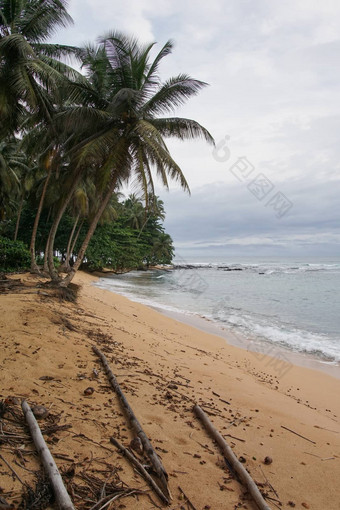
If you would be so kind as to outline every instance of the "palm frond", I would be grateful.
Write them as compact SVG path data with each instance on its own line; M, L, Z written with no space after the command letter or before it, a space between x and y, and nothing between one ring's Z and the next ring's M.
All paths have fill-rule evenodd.
M131 65L132 59L138 50L138 43L137 39L131 37L131 38L117 31L108 34L99 40L105 49L111 69L111 74L116 84L117 88L136 88L136 81L132 72L133 66Z
M172 137L177 138L181 140L188 140L192 139L201 138L213 146L215 143L213 138L206 128L205 128L196 121L190 119L173 117L171 118L166 118L150 119L149 122L151 124L165 137Z
M120 140L118 130L106 130L99 136L94 137L84 144L80 144L75 152L79 165L83 165L87 162L94 162L101 167L103 163L108 157L112 157L112 160L119 156L114 154Z
M37 65L41 66L41 69L54 74L56 80L58 80L58 84L64 84L66 78L80 84L87 85L87 81L85 77L79 72L70 66L54 58L48 56L42 55L36 62ZM56 72L60 75L58 76L54 73Z
M34 58L35 54L33 49L29 42L20 34L15 33L9 35L5 37L0 38L0 55L4 58L15 58L17 62L20 59Z
M182 105L191 97L197 95L201 89L207 86L207 83L194 79L189 76L184 74L168 79L163 85L146 103L143 108L143 115L153 117L151 116L172 112L178 107Z
M96 131L98 135L98 129L103 127L110 119L109 113L92 107L93 106L71 106L66 108L55 116L55 122L59 129L66 129L68 132L75 131L86 134L87 130L90 132Z
M69 58L74 57L80 60L82 53L80 48L75 46L55 44L41 43L31 43L33 50L39 55L44 55L56 59L65 58Z
M158 84L159 80L158 71L159 65L162 59L171 53L174 46L174 42L172 40L168 40L164 45L160 51L151 64L147 74L145 78L145 86L149 86L150 84L153 86Z
M38 0L25 1L25 9L21 16L20 25L20 31L26 38L32 42L39 42L47 39L60 27L66 27L73 23L72 17L66 12L67 4L66 0L46 0L42 1Z
M180 183L181 187L185 190L189 192L189 187L183 173L178 164L174 161L169 152L160 133L149 123L145 121L139 121L136 125L134 129L140 139L143 143L143 147L145 155L150 162L150 167L154 166L158 175L160 176L165 186L168 187L167 180L167 175L173 180Z

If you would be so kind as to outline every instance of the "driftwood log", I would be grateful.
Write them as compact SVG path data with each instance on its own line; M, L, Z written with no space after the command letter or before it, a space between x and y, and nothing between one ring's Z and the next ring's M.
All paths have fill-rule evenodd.
M215 428L199 405L195 405L193 409L194 413L201 421L207 430L220 447L225 457L232 468L246 487L259 509L260 510L271 510L265 501L257 486L249 474L237 458L234 453L225 440Z
M171 499L170 493L168 487L168 475L150 441L142 428L142 427L135 415L120 387L119 384L109 366L105 356L97 347L93 346L93 350L97 356L99 356L104 367L110 383L116 393L125 412L136 435L140 439L144 449L144 451L148 457L159 479L163 493L168 500Z
M137 469L143 477L150 485L154 490L160 499L169 506L169 499L165 496L156 483L143 466L130 451L123 446L115 437L110 437L110 442L116 446L121 452Z
M69 495L64 485L63 481L56 464L46 444L38 424L28 403L23 399L21 406L32 437L37 450L41 458L43 465L52 485L57 504L60 510L76 510Z

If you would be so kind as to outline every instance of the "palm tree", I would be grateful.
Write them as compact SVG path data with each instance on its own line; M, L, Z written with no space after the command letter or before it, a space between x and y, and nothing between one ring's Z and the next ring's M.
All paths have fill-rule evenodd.
M124 203L124 211L126 218L126 223L132 228L139 231L142 227L145 220L145 210L143 206L142 200L134 194L130 194L128 198Z
M0 0L0 116L2 120L0 128L0 138L19 130L29 130L31 126L42 122L48 125L54 138L51 149L55 151L54 145L58 145L57 134L54 127L53 117L56 107L66 100L75 100L83 93L77 83L85 85L85 81L81 74L61 61L62 58L78 55L78 48L62 45L47 43L48 38L60 27L64 27L72 23L72 19L67 12L67 0ZM42 191L35 221L30 245L31 257L31 268L33 272L38 272L38 267L35 261L35 239L45 196L53 170L53 166L50 162L46 168L47 174L44 187ZM51 159L50 154L45 153L47 160ZM45 148L51 144L51 139ZM30 126L26 125L28 120Z
M32 231L30 243L31 265L31 272L39 274L40 270L36 262L36 238L41 214L45 205L46 197L50 208L52 203L57 201L61 193L60 184L57 179L52 179L52 175L62 174L64 169L62 159L60 153L60 143L53 126L49 126L42 122L35 122L35 118L31 118L29 123L25 123L24 135L21 144L24 151L36 165L37 169L37 178L32 199L35 207L37 208ZM59 195L55 196L57 188Z
M152 256L151 261L162 264L170 264L174 254L174 250L172 238L171 239L170 235L164 232L160 232L158 236L153 240L152 247Z
M20 140L12 136L0 141L0 220L13 216L16 214L17 218L14 236L14 240L16 240L19 226L22 209L26 198L33 185L35 170L34 166L22 149Z
M70 260L73 253L84 222L86 218L90 218L96 199L96 191L93 179L89 176L85 176L84 180L78 184L68 208L68 212L74 220L67 246L66 255L65 260L59 269L59 272L66 272L70 271Z
M7 140L0 141L0 220L3 220L14 213L17 207L17 201L20 191L20 166L22 163L20 154L18 152L18 143L14 137Z
M66 286L70 282L81 263L87 247L99 220L114 191L118 189L122 182L127 182L133 175L145 194L154 189L154 175L158 176L165 187L168 187L168 178L178 181L183 189L189 191L189 187L180 168L171 156L164 141L164 137L175 137L183 140L201 137L213 144L213 139L207 130L194 120L175 117L163 117L197 93L207 84L182 74L161 83L158 73L161 60L171 52L173 45L170 40L166 43L153 61L150 60L150 52L154 45L141 46L137 41L117 32L101 38L99 49L85 48L83 58L85 71L92 86L92 95L88 105L80 108L70 108L60 117L67 128L77 133L77 138L83 137L72 149L72 153L77 162L78 168L90 163L95 165L100 169L101 181L101 189L98 200L99 205L79 252L77 260L70 273L59 285ZM49 257L51 278L57 280L57 276L53 266L53 250L50 249Z
M18 205L17 218L14 236L13 240L16 241L17 239L21 217L21 216L25 202L28 198L35 184L37 175L37 168L32 161L28 161L27 155L23 152L21 152L20 173L19 177L20 181L19 201Z
M74 194L72 202L70 205L70 211L71 215L74 219L73 226L68 241L65 261L59 271L63 270L68 271L70 268L69 262L75 245L77 241L77 234L80 235L80 230L85 218L87 217L89 213L91 193L91 188L94 187L92 182L87 181L80 183ZM80 225L78 226L79 221Z
M140 229L139 236L140 237L150 221L154 220L158 220L165 221L165 215L164 202L157 196L151 193L152 194L146 194L145 201L146 201L144 219L143 223Z
M157 219L164 221L165 220L165 216L164 201L160 199L157 195L151 195L148 202L147 211L148 216L152 216L156 218Z
M67 2L63 0L0 0L0 114L2 121L0 136L12 133L18 129L27 113L37 113L42 118L51 121L53 107L60 92L66 85L65 78L74 79L79 78L79 73L59 60L62 56L76 55L78 50L74 47L45 43L59 26L66 26L73 22L66 10ZM53 91L53 100L50 96Z

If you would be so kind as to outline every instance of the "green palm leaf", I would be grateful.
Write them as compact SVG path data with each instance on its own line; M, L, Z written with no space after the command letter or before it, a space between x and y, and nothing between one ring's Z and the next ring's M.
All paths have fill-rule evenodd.
M165 137L172 137L177 138L181 140L188 140L192 139L201 138L208 142L210 144L214 145L214 140L211 134L201 125L197 122L193 120L184 118L179 118L174 117L170 118L150 119L149 122Z
M165 82L152 98L147 101L143 108L144 115L152 116L172 112L177 108L183 105L190 97L197 95L199 91L207 85L205 82L193 79L190 76L183 74L178 75L178 76L171 78Z

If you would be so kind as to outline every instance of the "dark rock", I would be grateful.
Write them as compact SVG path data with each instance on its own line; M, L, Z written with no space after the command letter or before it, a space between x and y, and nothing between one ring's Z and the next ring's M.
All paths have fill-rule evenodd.
M84 390L84 395L89 396L93 394L95 390L94 389L93 387L89 387Z

